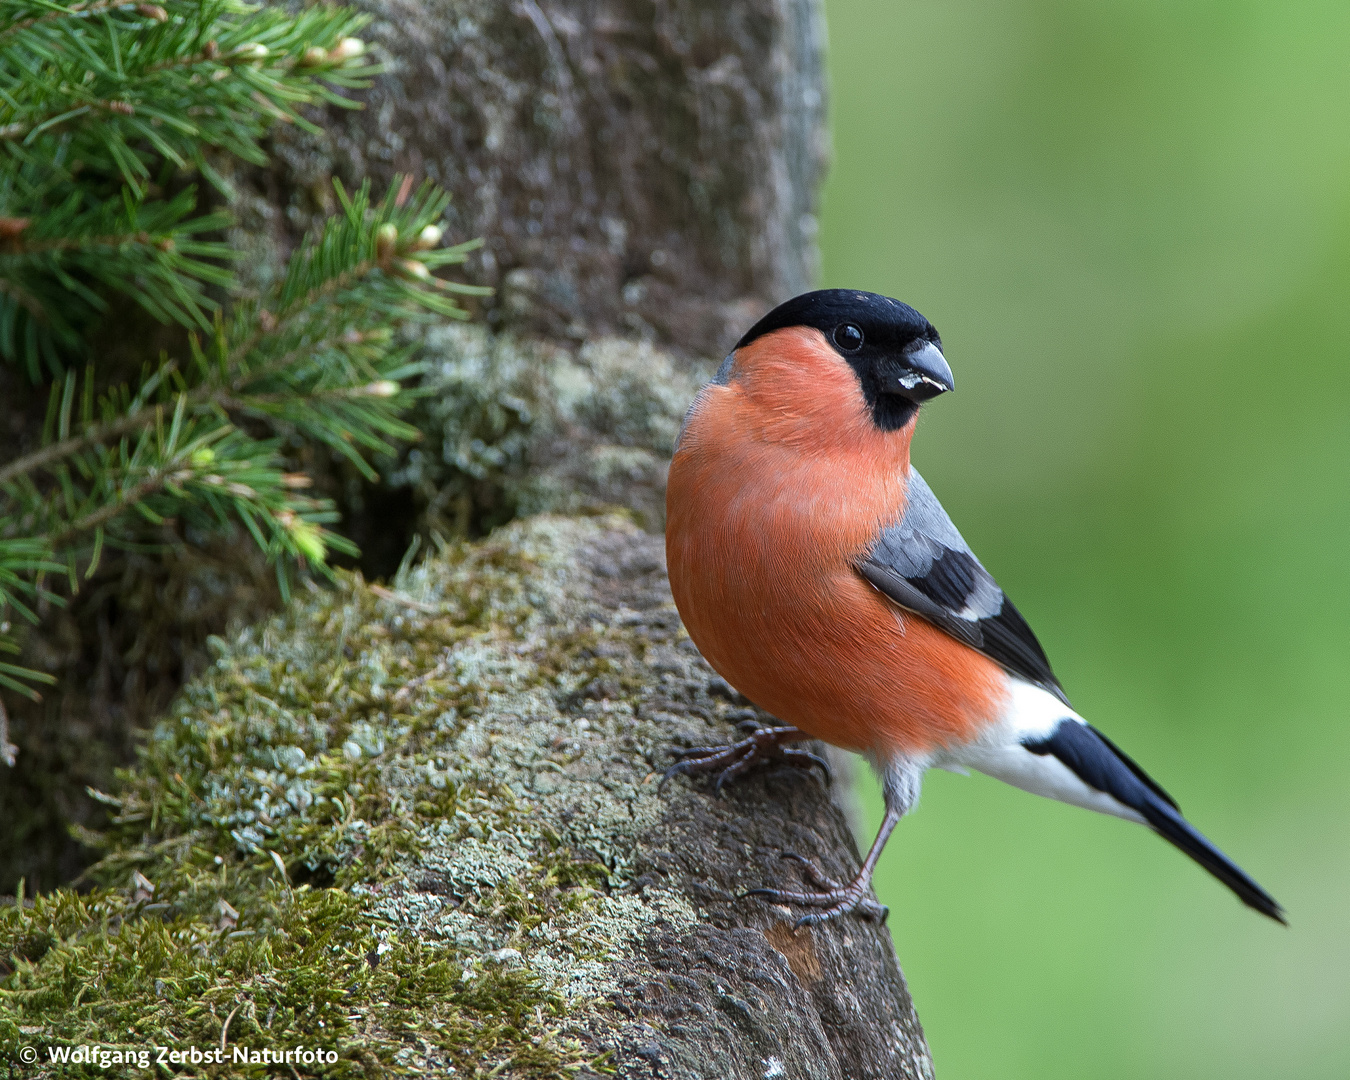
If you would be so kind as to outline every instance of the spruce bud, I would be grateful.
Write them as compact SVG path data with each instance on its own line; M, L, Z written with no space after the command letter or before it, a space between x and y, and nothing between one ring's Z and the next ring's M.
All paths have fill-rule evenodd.
M439 226L432 224L423 228L419 234L415 246L416 250L425 250L437 247L440 243L443 236L443 231Z
M401 259L398 265L400 270L407 276L419 281L429 281L432 276L427 266L419 261L408 259Z
M376 250L377 258L382 264L387 262L395 252L398 240L398 228L392 223L385 223L379 227L376 233Z
M335 64L358 58L364 55L366 51L366 44L361 39L350 37L342 39L334 49L330 52L329 57Z

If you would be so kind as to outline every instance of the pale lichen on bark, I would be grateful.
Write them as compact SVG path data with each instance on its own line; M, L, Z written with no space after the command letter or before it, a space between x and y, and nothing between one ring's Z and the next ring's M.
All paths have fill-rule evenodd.
M678 358L650 343L601 336L576 346L488 331L480 325L457 324L415 328L408 333L427 369L421 384L424 394L409 417L423 435L394 462L379 461L385 486L410 489L417 505L418 527L421 534L464 535L522 516L544 512L577 514L623 505L649 532L664 529L666 473L682 419L698 388L715 370L711 363Z

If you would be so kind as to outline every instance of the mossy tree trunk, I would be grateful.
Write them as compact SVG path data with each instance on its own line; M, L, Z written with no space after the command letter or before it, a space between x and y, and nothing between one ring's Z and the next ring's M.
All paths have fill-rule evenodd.
M816 859L828 875L850 877L859 864L847 823L819 780L796 769L756 771L717 797L706 780L658 786L672 747L723 741L753 712L708 668L682 629L666 583L662 540L621 519L538 516L432 558L384 588L352 578L215 647L216 661L155 728L143 761L116 793L112 845L94 877L107 886L82 899L62 890L23 910L0 905L0 974L11 973L0 1001L0 1050L47 1043L321 1048L338 1056L326 1075L374 1075L390 1065L463 1075L563 1076L569 1066L627 1077L858 1080L932 1077L927 1051L885 927L853 916L794 932L795 912L738 895L761 884L792 885L798 872L778 856L788 848Z

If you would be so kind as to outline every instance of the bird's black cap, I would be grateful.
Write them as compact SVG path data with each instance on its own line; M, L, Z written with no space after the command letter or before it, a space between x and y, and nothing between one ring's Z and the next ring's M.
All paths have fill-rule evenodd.
M819 330L834 350L854 368L875 423L884 430L893 431L907 423L922 402L953 388L952 374L941 351L941 340L935 327L915 309L897 299L859 290L833 289L808 292L783 303L759 320L737 343L737 351L774 330L792 327L809 327Z

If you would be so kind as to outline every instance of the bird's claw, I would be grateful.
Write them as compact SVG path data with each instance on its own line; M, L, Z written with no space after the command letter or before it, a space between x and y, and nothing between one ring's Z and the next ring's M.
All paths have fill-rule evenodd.
M768 727L760 726L757 721L743 721L738 727L749 732L746 738L732 744L721 746L706 746L678 749L674 752L682 759L666 770L659 785L661 789L674 776L717 771L718 775L714 788L718 793L727 781L743 774L759 761L775 761L801 768L821 767L827 784L833 780L830 767L822 757L804 750L783 746L784 742L797 741L804 737L798 729L788 726Z
M864 897L855 903L842 903L822 912L814 912L801 916L793 925L795 930L825 922L830 919L856 911L861 917L885 925L889 914L889 907Z
M827 910L807 913L795 921L794 929L817 924L853 912L865 918L885 922L890 909L867 896L868 883L859 878L845 887L824 874L812 860L795 852L785 851L779 857L799 863L809 883L820 888L820 892L803 892L762 887L745 891L740 898L759 896L771 902L812 907L822 907Z
M743 774L759 761L773 761L801 768L820 767L828 785L832 780L830 766L824 758L805 750L783 745L806 737L798 728L788 726L766 727L753 720L744 720L736 726L747 736L731 745L683 748L675 751L679 760L665 771L658 787L663 787L674 776L717 771L715 790L719 791L727 781ZM809 913L796 921L796 928L821 922L852 912L871 919L884 921L889 910L867 896L869 881L861 877L845 886L824 874L812 860L795 852L787 851L780 857L799 863L808 882L821 891L799 892L765 888L750 889L739 897L760 896L770 901L826 909Z
M783 758L789 763L797 767L809 769L814 766L820 768L827 786L831 786L833 782L833 774L831 766L825 758L805 750L795 748L785 747L782 751Z
M779 854L781 859L796 862L802 867L804 875L810 884L819 888L830 891L840 892L847 888L822 872L814 861L793 851L785 851Z

